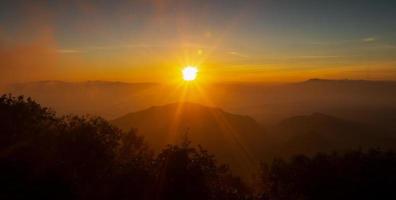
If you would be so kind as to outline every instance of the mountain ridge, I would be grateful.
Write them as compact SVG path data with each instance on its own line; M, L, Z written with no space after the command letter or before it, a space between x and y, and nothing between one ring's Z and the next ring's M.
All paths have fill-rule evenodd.
M127 114L111 121L112 124L124 130L136 128L138 133L144 137L148 143L157 151L169 144L177 144L181 142L187 134L188 139L192 141L193 145L199 145L216 155L222 162L229 163L231 167L236 173L248 175L249 171L258 166L254 157L257 151L255 148L265 133L264 128L251 117L229 113L220 108L204 106L196 103L186 102L178 102L159 106L153 106L143 110Z

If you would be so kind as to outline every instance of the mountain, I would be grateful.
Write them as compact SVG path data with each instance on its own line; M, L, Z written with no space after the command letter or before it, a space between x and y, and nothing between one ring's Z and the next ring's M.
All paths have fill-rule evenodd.
M273 125L291 116L306 115L317 112L324 113L340 118L386 127L390 130L396 130L394 123L396 119L396 81L341 80L310 79L306 81L284 84L242 83L200 84L199 90L190 87L185 101L189 101L211 106L216 105L230 112L248 115L264 125ZM171 85L151 83L131 83L104 81L71 82L55 81L40 81L36 82L14 84L7 87L1 92L10 92L16 95L21 94L32 97L45 105L53 108L62 114L72 113L77 114L89 114L98 115L110 119L132 112L144 109L153 105L162 105L179 101L186 92L175 85Z
M243 94L245 99L255 99L255 101L245 105L244 112L263 123L270 124L275 124L288 117L299 115L308 115L315 112L326 113L341 118L368 123L389 122L396 118L396 81L378 81L356 80L337 80L312 79L302 82L279 85L257 88L256 94ZM241 109L233 112L241 113ZM391 123L382 125L393 126Z
M285 156L298 153L311 154L319 152L325 152L340 151L363 148L364 149L377 147L387 149L396 147L396 132L391 132L383 128L362 123L343 119L319 113L315 113L310 115L292 117L284 120L272 129L270 134L268 135L267 140L272 142L271 148L277 150L270 153Z
M148 142L158 150L168 143L179 143L184 137L186 133L193 144L199 144L215 154L220 161L228 163L239 174L243 176L247 171L251 171L257 165L257 161L262 160L269 161L276 157L288 157L295 154L304 154L311 155L321 152L346 151L350 150L374 148L395 149L396 145L396 133L385 128L365 123L344 119L321 113L314 113L310 115L302 115L286 118L276 125L264 128L258 122L247 116L233 114L226 112L219 108L204 106L192 103L176 103L160 106L156 106L140 111L128 114L112 121L113 124L125 130L137 128L139 133L145 137Z
M254 147L258 146L264 135L264 129L253 119L247 116L238 115L229 113L219 108L203 106L195 103L184 102L182 103L176 103L159 106L155 106L141 111L130 113L112 121L113 124L125 130L136 128L139 134L143 135L148 143L158 150L162 149L165 145L179 143L184 139L187 133L188 139L192 141L194 145L200 145L204 148L213 153L222 161L230 164L233 169L239 173L249 172L251 168L256 166L254 155Z

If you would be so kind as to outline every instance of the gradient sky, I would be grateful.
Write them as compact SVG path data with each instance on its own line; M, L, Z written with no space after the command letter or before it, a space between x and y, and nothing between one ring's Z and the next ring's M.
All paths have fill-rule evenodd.
M42 1L14 0L2 0L0 8L0 78L2 83L53 79L74 81L93 80L110 80L134 82L151 81L168 81L180 78L180 68L186 65L199 65L202 79L213 81L296 81L311 78L396 79L396 1L392 0L264 0L201 0L197 1L147 0L91 0L71 0L67 1L53 0Z

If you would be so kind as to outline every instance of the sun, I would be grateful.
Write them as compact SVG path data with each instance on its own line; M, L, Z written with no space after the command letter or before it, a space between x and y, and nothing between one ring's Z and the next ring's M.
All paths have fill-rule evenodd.
M191 66L185 66L187 67L183 68L182 72L183 78L183 80L188 81L192 81L196 79L198 71L197 67Z

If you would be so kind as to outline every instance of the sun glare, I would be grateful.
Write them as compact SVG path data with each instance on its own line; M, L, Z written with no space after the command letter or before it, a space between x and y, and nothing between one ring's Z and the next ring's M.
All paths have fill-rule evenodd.
M196 67L190 66L185 67L182 71L183 77L183 79L186 81L191 81L195 80L197 76L198 70Z

